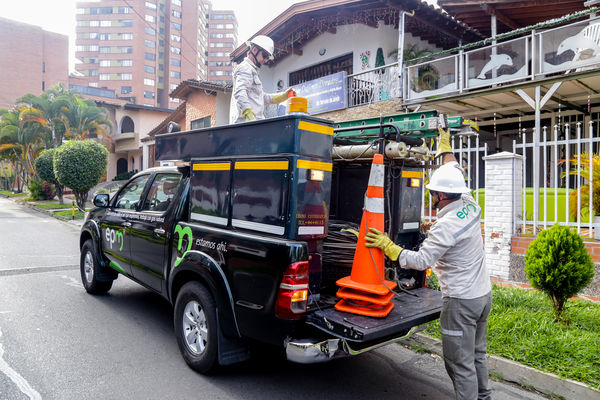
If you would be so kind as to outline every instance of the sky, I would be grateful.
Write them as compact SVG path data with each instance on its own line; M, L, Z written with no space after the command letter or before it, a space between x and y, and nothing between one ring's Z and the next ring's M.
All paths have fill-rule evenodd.
M69 36L69 59L70 71L74 71L75 25L75 9L76 0L21 0L11 1L3 0L1 17L42 27L45 30L62 34ZM249 39L261 28L288 8L293 4L300 2L299 0L212 0L213 9L233 10L238 20L238 44Z

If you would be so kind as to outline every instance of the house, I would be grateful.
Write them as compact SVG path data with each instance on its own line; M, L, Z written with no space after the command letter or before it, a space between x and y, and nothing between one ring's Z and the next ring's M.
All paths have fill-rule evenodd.
M189 79L182 82L170 93L170 97L178 99L182 102L177 109L172 112L158 123L149 131L148 136L142 139L144 160L148 162L143 164L143 169L157 165L154 159L154 135L168 132L169 123L175 123L182 130L189 130L229 124L229 111L232 87L230 83L220 84L212 82Z
M309 112L336 121L367 118L419 110L435 110L476 120L480 128L478 135L455 136L453 143L456 154L466 171L470 186L486 210L485 228L486 254L493 265L493 275L505 279L523 280L523 255L527 245L539 231L555 223L572 226L583 236L595 262L600 263L600 242L593 239L594 233L600 232L600 221L594 223L593 196L582 196L593 177L593 154L600 154L600 18L596 16L600 8L586 6L582 0L549 0L542 2L519 0L461 1L439 0L437 8L417 0L391 0L384 3L368 0L309 0L292 6L255 33L270 36L275 42L275 59L259 71L265 91L276 92L292 86L309 99ZM248 48L244 44L231 53L234 62L241 62ZM266 116L278 115L278 107L270 107ZM594 283L596 293L600 293L599 280ZM489 173L489 165L500 168ZM328 92L323 100L320 92Z

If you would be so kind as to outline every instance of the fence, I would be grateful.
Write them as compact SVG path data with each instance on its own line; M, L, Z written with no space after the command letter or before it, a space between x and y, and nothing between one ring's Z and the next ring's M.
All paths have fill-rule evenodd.
M579 122L556 125L552 129L543 126L539 146L539 163L533 163L533 129L528 130L524 129L521 133L521 141L513 140L513 152L522 155L524 159L522 188L523 194L522 215L515 215L514 218L522 233L536 234L541 229L556 223L576 227L578 233L585 237L592 237L594 228L600 229L600 224L594 222L594 190L598 190L600 170L600 137L593 137L599 121L593 119L586 124ZM539 185L539 194L533 190L535 179ZM540 165L539 170L533 170L534 165Z
M359 106L399 98L401 97L401 82L399 77L400 71L398 63L394 63L363 72L350 75L347 75L348 107Z

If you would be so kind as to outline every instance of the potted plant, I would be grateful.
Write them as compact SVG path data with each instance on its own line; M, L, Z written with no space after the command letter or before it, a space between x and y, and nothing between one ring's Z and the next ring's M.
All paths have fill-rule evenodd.
M586 183L579 188L575 194L570 197L569 202L570 215L577 219L577 212L578 196L580 196L581 211L581 215L585 216L589 214L590 194L592 197L592 213L594 225L594 238L600 241L600 155L596 154L592 155L591 163L592 169L592 178L590 182L590 153L584 153L579 156L576 156L569 161L573 163L580 163L581 167L580 172L576 169L569 171L569 175L579 176L584 179Z

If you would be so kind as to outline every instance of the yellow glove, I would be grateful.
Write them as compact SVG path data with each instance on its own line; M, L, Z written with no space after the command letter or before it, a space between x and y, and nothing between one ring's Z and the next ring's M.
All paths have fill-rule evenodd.
M255 114L251 108L247 108L242 111L242 115L246 121L252 121L256 120L256 118Z
M358 239L359 235L359 232L354 229L351 229L345 228L340 230L342 231L340 232L348 232L354 234Z
M392 261L396 261L403 250L403 247L395 244L386 234L381 232L374 228L370 228L370 232L367 233L365 237L365 247L376 247L382 249L387 257L391 259Z
M288 88L286 91L272 95L272 99L273 103L278 104L283 102L288 99L288 95L290 92L294 92L294 96L295 94L293 88Z
M442 127L438 127L438 147L436 155L436 158L446 153L452 153L452 149L450 145L450 136L449 129L445 131Z

